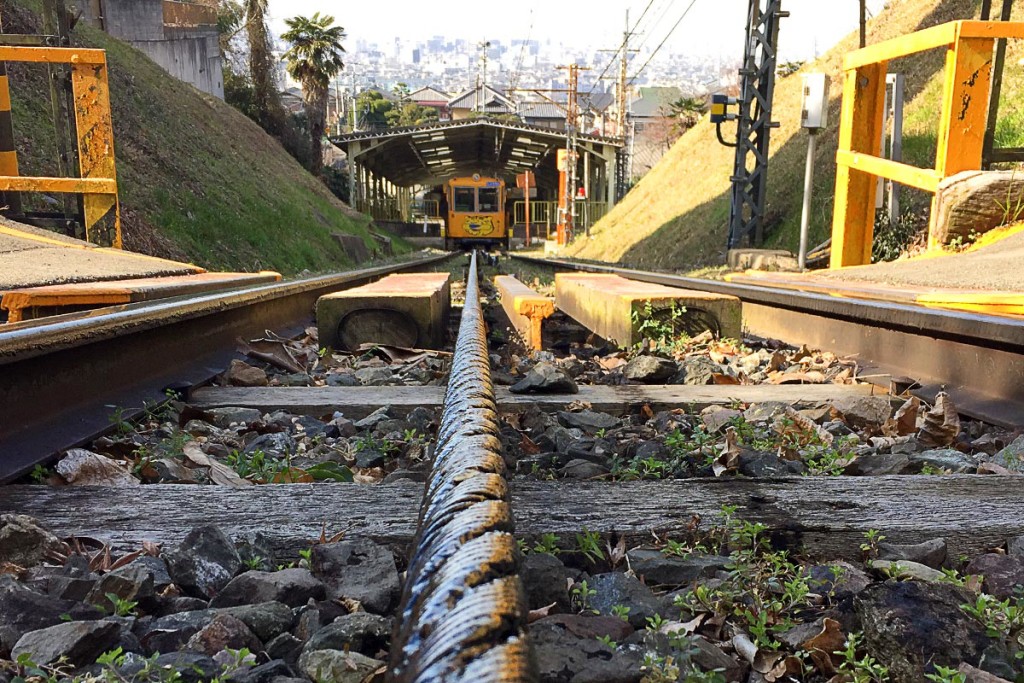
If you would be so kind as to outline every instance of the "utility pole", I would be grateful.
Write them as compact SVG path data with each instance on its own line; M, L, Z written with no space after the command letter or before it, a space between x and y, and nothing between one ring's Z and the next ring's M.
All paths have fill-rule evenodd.
M859 0L859 47L862 48L866 47L866 33L867 11L867 0Z
M578 182L577 169L578 151L579 108L578 95L579 71L590 69L574 63L567 66L557 67L569 72L566 114L567 141L565 155L564 172L560 173L559 212L558 234L560 247L566 245L571 239L576 216L575 202Z
M625 14L625 24L622 45L617 49L599 51L617 53L619 57L619 72L616 77L614 135L622 140L624 144L618 149L615 168L616 176L614 180L616 189L616 199L621 199L624 194L629 176L631 140L632 128L629 124L629 83L627 71L630 55L639 53L639 49L629 49L629 43L633 33L629 27L629 14L628 9Z
M487 86L487 64L488 58L487 51L491 45L490 41L484 41L477 44L480 51L479 65L478 69L474 111L479 112L486 104L485 90Z

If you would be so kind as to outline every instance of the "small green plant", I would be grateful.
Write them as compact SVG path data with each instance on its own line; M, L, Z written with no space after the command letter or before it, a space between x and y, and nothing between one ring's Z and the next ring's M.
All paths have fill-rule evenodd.
M848 463L845 453L831 447L822 445L812 445L805 448L804 462L807 467L807 473L813 476L838 476L843 474Z
M646 630L654 632L659 632L668 622L668 620L664 618L659 614L655 613L654 616L646 618Z
M913 245L921 239L922 227L919 220L912 214L905 214L890 222L885 214L880 212L875 222L874 235L872 243L872 263L895 260L910 249Z
M29 475L31 481L36 484L42 484L46 482L53 472L50 469L41 464L36 464Z
M840 673L845 675L853 683L885 683L888 679L888 668L877 662L874 658L867 654L858 659L858 652L863 640L863 635L858 633L850 633L844 644L844 649L834 653L842 656L842 662L838 669Z
M687 680L680 678L681 672L679 666L676 665L674 657L658 655L653 653L646 653L641 668L643 675L641 679L641 683L674 683L681 680Z
M607 432L606 428L601 428L595 432L595 436L598 438L604 438Z
M127 409L120 406L114 406L112 413L108 419L113 426L115 431L120 435L125 436L134 432L134 427L130 421L126 418Z
M263 483L270 482L283 471L289 468L289 463L287 459L270 458L261 450L255 450L248 453L235 450L227 458L227 463L240 477Z
M655 307L649 299L638 309L633 310L631 318L634 331L637 337L651 340L657 347L671 350L681 343L685 343L686 336L677 331L687 310L673 301L670 307Z
M264 558L257 556L253 556L245 559L242 563L250 570L260 570L264 565Z
M961 604L961 609L982 623L990 637L997 637L1008 638L1019 644L1021 637L1024 633L1024 598L1019 595L1001 601L990 594L980 593L974 603ZM1024 659L1024 649L1018 653L1018 659Z
M584 528L581 532L576 534L576 550L592 563L605 559L605 554L602 548L601 541L601 535L597 532L592 532Z
M369 434L356 438L352 442L356 452L367 451L375 451L387 455L393 455L401 449L397 444L386 438L377 438Z
M543 533L531 549L536 553L544 553L552 555L559 555L562 551L558 545L559 539L557 535L553 533Z
M617 647L617 642L611 639L611 636L606 634L602 636L597 636L596 639L597 640L610 649L615 650Z
M306 568L311 568L312 547L307 549L302 549L298 550L300 558L299 563L299 567Z
M952 584L959 587L964 587L968 585L968 580L972 578L972 576L961 576L959 572L955 569L949 568L939 568L943 575L938 580L939 582Z
M699 541L694 541L690 542L684 541L678 541L671 539L666 539L665 544L661 549L661 553L665 555L685 558L694 553L701 553L705 554L710 551L704 544Z
M866 541L860 545L860 549L866 559L872 559L877 558L879 551L879 544L887 538L879 531L875 529L870 529L863 533Z
M1016 168L1015 168L1007 185L1006 199L1002 202L996 199L996 204L1003 213L1000 225L1006 225L1018 221L1024 214L1024 184L1022 184L1016 198L1012 197L1013 193L1014 181L1016 177Z
M236 650L226 647L225 651L231 658L229 662L224 666L223 674L226 676L234 672L247 667L254 666L257 660L256 655L251 652L248 648L243 648Z
M631 610L629 606L620 604L612 605L611 611L613 616L617 617L624 621L628 622L628 617Z
M104 595L110 601L112 608L112 613L116 616L122 617L134 615L139 602L123 599L113 593L109 592Z
M106 666L121 666L124 662L126 658L122 647L117 647L116 649L102 653L97 659L95 663Z
M591 604L591 600L598 592L594 589L589 587L587 581L583 580L573 585L571 592L570 600L579 613L588 612L598 614L597 610L592 609Z
M935 683L967 683L967 678L966 674L962 673L955 669L946 667L939 665L935 665L935 673L929 674L925 674L926 679Z

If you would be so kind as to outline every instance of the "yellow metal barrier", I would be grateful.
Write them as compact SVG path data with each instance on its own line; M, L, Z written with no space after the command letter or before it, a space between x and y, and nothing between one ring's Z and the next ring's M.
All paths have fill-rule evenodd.
M550 234L558 219L558 203L554 201L530 201L530 226L545 227L545 234ZM577 228L584 229L589 228L602 218L608 212L608 205L604 202L593 202L577 200L575 204L576 216L575 224ZM526 201L518 200L513 203L513 222L518 226L526 223Z
M831 250L831 268L870 263L875 213L876 176L890 179L898 183L934 193L943 179L963 171L980 169L988 112L993 50L996 39L1024 38L1024 22L954 21L850 52L844 59L844 79ZM932 49L947 48L944 86L935 169L922 169L880 157L887 67L889 60ZM936 247L935 205L933 200L928 248Z
M84 219L87 240L97 242L94 227L113 210L114 214L114 233L109 244L119 249L122 245L107 67L105 51L96 49L0 46L0 62L20 62L70 65L76 125L80 178L33 177L17 176L17 164L5 164L2 168L8 175L0 175L0 192L39 192L74 193L83 195Z

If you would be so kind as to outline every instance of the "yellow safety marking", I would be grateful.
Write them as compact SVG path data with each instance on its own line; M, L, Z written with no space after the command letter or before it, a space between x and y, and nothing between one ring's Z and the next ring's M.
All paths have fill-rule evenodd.
M5 74L0 77L0 111L11 111L11 103L9 87L9 77Z
M70 243L46 237L24 232L18 230L0 226L0 233L18 238L50 245L66 248L93 250L98 248L91 245L83 245L74 243Z
M187 266L195 270L196 273L205 273L209 271L192 263L179 262L171 260L123 250L119 248L111 247L97 247L96 251L104 253L108 253L138 259L182 266Z
M965 251L967 252L974 252L1024 231L1024 221L1014 224L1001 226L984 233Z

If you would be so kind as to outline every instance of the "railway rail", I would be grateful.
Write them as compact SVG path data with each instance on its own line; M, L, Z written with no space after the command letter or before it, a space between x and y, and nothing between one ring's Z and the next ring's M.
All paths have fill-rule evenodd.
M433 405L442 409L425 485L404 482L354 491L339 483L281 492L277 486L227 490L208 486L182 495L180 486L152 486L134 499L148 509L164 496L183 512L140 523L144 511L124 512L110 491L32 491L40 487L13 487L0 512L24 511L61 524L68 533L82 534L101 519L113 525L118 548L129 549L142 532L159 533L161 543L180 542L182 527L216 515L239 529L252 527L251 517L260 509L275 511L266 527L279 535L288 527L317 525L296 519L310 509L358 518L372 538L411 547L384 678L395 683L438 681L543 681L527 631L530 597L524 592L523 555L516 536L570 535L580 527L612 538L639 544L652 534L689 533L696 519L736 505L747 519L764 520L766 532L817 553L852 559L864 531L881 527L899 542L916 542L942 533L953 552L979 552L1023 531L1020 502L996 477L952 476L942 481L894 476L852 481L780 478L673 482L628 482L615 494L590 481L573 487L528 480L509 483L498 408L560 410L565 397L520 397L494 388L476 258L473 254L468 270L464 302L443 397L439 387L216 389L194 391L190 403L201 410L227 405L317 415L339 408L360 418L384 403L405 411ZM108 427L109 405L138 403L177 383L194 384L207 380L233 356L235 339L272 329L283 334L304 327L317 297L340 286L353 286L398 270L437 264L441 257L325 278L61 318L48 324L20 325L0 334L0 360L10 372L1 396L18 428L0 434L0 479L18 476L61 450L93 439ZM1020 426L1024 400L1020 354L1024 349L1024 323L968 314L930 311L903 306L852 301L621 269L539 260L542 266L613 273L641 281L731 295L743 299L745 327L753 334L859 354L882 371L926 378L919 390L932 397L941 384L954 393L961 412L1014 428ZM722 407L747 393L756 403L759 387L618 387L582 386L578 401L588 410L668 412L677 405ZM854 387L774 387L771 396L795 403L801 393L820 402L838 396L857 398L873 393ZM84 496L104 510L93 519L78 515ZM601 501L617 509L636 504L634 516L606 510ZM53 410L54 395L71 396L60 412ZM284 541L277 550L292 557L299 548ZM984 500L990 516L978 520L975 505ZM897 514L885 501L903 495ZM980 391L973 372L992 380ZM936 507L944 508L941 521L931 519ZM940 358L932 343L953 354Z
M611 273L635 280L734 296L742 300L744 326L746 333L798 345L803 344L857 357L867 377L873 375L877 381L905 385L911 381L915 393L930 401L943 389L952 394L961 413L1010 428L1024 427L1024 319L954 311L935 310L913 305L852 299L760 286L746 285L565 260L516 256L512 258L550 268L599 273Z
M110 414L114 406L141 406L147 401L166 399L165 390L203 383L222 370L235 354L236 340L260 335L269 330L287 337L310 325L316 299L340 288L360 285L393 273L431 266L450 257L442 255L402 263L280 283L75 313L0 327L0 403L4 408L4 419L0 426L0 482L9 481L51 458L58 451L85 443L111 428Z

